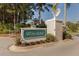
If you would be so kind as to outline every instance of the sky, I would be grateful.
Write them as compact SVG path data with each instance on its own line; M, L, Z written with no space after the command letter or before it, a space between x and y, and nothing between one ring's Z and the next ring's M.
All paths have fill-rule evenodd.
M79 4L78 3L75 3L71 4L69 8L67 10L67 20L72 21L78 21L79 19ZM50 9L49 13L46 9L44 13L43 11L41 14L41 18L44 20L48 20L52 18L53 18L52 12L51 8L48 9ZM61 2L58 6L58 8L62 9L61 10L60 15L56 18L59 19L63 20L64 18L64 4L62 3ZM36 17L37 19L38 15L38 11L36 11L34 17Z

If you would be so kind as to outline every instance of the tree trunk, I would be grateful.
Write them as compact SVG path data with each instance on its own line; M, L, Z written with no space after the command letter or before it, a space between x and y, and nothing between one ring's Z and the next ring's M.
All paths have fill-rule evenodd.
M3 9L3 19L2 23L4 24L4 13L5 15L4 6Z
M67 16L67 6L65 2L64 4L64 27L66 28Z
M39 9L39 15L40 25L41 23L41 11Z
M17 23L19 23L19 12L17 12Z
M15 11L14 13L14 31L15 29Z

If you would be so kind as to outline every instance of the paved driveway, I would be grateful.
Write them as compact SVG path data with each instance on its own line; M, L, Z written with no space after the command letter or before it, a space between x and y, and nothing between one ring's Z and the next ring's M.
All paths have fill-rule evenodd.
M56 44L46 47L35 48L29 51L25 52L22 53L22 52L17 53L19 52L13 52L8 50L8 47L13 44L12 38L7 37L3 38L5 37L0 37L0 55L5 56L3 55L12 56L18 56L22 55L23 56L28 56L26 55L31 56L65 56L63 55L67 56L71 55L70 56L74 55L78 55L79 57L79 39L78 41L79 38L78 37L74 37L74 40L66 41L61 41L56 43ZM76 41L76 39L77 39L77 40Z

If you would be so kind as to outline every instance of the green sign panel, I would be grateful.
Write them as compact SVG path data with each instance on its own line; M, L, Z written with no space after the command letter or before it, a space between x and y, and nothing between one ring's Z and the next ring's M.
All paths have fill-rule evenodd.
M31 38L41 37L45 37L47 33L45 29L43 30L44 29L40 30L42 29L38 30L33 30L29 29L31 30L25 30L23 31L23 35L24 39Z

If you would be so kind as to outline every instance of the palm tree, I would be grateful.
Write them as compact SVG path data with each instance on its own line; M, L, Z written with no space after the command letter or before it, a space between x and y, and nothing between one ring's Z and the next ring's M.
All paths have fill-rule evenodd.
M54 20L56 20L57 8L58 4L56 3L52 5L53 15L54 16Z
M35 4L34 8L35 6L35 10L38 10L38 14L39 14L38 18L39 18L41 24L41 12L45 12L43 11L45 10L49 11L49 8L47 7L52 7L52 4L40 3L36 3L38 4Z
M31 19L34 14L33 8L33 4L32 3L30 4L20 4L20 16L21 16L23 20Z

